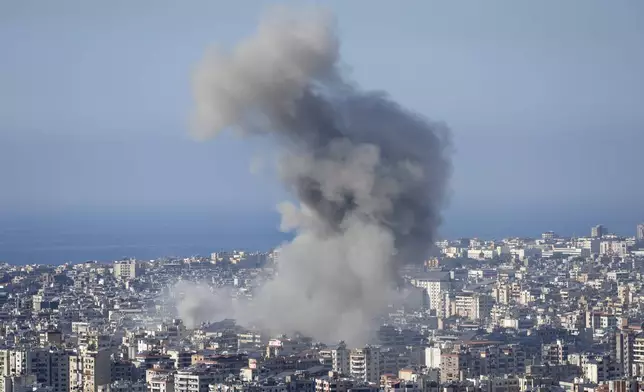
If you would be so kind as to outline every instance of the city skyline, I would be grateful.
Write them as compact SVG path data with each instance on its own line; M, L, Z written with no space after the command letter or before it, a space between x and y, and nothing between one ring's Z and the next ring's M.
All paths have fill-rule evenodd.
M39 219L40 231L33 231L27 235L21 234L22 230L34 230L34 226L28 229L23 226L0 232L3 246L0 250L0 263L5 262L16 265L27 264L44 264L80 263L90 260L94 260L102 262L132 258L146 260L181 257L203 256L215 251L237 250L256 251L266 251L277 248L294 237L290 234L282 232L269 226L257 228L255 232L250 232L243 225L226 231L216 226L198 226L199 230L186 228L186 223L195 221L183 221L183 224L171 225L174 230L149 231L154 226L139 226L135 225L121 226L97 231L89 221L77 221L68 227L52 222L45 226ZM615 231L604 225L594 225L577 232L566 232L547 230L535 230L531 233L488 237L475 235L465 236L439 236L438 242L469 238L488 241L516 238L541 238L547 233L554 235L556 239L592 238L595 227L602 226L605 231L603 235L614 235L620 238L632 238L639 243L643 242L637 232L644 226L642 222L635 226L632 233ZM200 217L202 225L206 222L213 223L212 217ZM140 236L140 232L149 233L144 237ZM78 230L65 232L71 228ZM195 231L201 234L195 235Z

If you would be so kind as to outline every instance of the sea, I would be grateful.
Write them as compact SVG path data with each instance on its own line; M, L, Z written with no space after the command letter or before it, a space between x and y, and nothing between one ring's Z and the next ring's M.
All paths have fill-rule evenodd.
M279 216L276 212L236 211L147 211L122 209L111 211L98 211L94 210L67 212L15 214L0 213L0 263L4 262L17 265L78 263L92 260L106 262L128 258L147 260L170 257L208 256L213 252L227 250L268 251L292 239L293 233L284 233L279 230ZM622 216L564 212L517 212L501 214L494 212L447 213L438 234L438 238L477 237L487 239L498 239L510 236L537 237L542 232L552 230L562 235L575 236L589 235L591 226L602 222L610 231L623 235L632 236L640 215L627 213Z
M267 251L290 239L291 235L283 233L278 229L279 221L278 216L262 216L250 218L223 216L219 217L215 214L134 214L90 214L50 214L37 216L29 215L0 216L0 262L19 265L77 263L94 260L105 262L130 258L149 260L167 257L207 256L214 252L234 249Z

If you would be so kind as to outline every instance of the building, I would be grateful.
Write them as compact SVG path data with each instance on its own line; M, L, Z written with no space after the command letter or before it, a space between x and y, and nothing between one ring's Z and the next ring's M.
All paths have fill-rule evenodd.
M442 293L449 290L450 286L450 282L449 273L439 272L441 273L434 273L428 274L422 278L411 279L411 285L421 288L425 290L424 303L427 308L442 313Z
M166 375L164 376L156 376L150 379L148 383L148 388L149 392L174 392L174 375Z
M342 375L337 372L332 371L326 376L320 377L315 379L315 392L348 392L353 386L353 382L350 378L342 377Z
M526 369L526 352L520 344L507 344L499 347L496 355L496 359L493 358L493 368L495 368L496 374L513 374L524 373Z
M193 351L176 349L177 350L167 350L167 354L174 363L177 369L181 369L186 368L192 365L192 357L197 353Z
M34 375L6 376L0 376L0 392L32 392L38 388L38 384Z
M47 387L50 387L52 392L67 392L69 388L68 352L54 348L30 347L20 348L0 350L0 375L12 377L33 375L37 384Z
M621 365L623 373L625 377L631 377L633 365L635 334L634 332L627 330L615 331L615 343L613 356L617 363Z
M380 375L387 374L397 374L399 370L407 367L411 364L411 360L410 356L406 353L402 353L398 351L394 350L389 350L383 351L381 350L380 354L379 373Z
M573 364L554 365L544 364L539 365L527 365L525 370L526 376L529 376L533 378L542 378L546 377L550 379L554 382L558 382L562 380L581 375L580 366Z
M57 309L59 304L59 299L53 295L54 294L44 289L40 289L38 293L32 296L32 307L35 312L39 312L43 310L50 309Z
M174 375L174 392L208 392L210 384L222 383L230 373L216 370L214 367L204 363L199 363L186 369L180 370Z
M541 236L543 240L552 240L558 238L557 234L555 232L551 231L547 231L543 233L542 234Z
M584 237L582 238L577 238L574 244L577 248L581 249L588 250L590 254L598 254L600 251L600 238L590 238Z
M564 364L567 362L570 351L569 345L565 343L560 340L555 341L557 342L542 345L542 362L548 364Z
M468 292L463 292L455 296L454 303L453 314L462 317L468 318L473 321L477 321L489 317L491 309L493 304L492 299L490 296L483 294Z
M507 376L503 377L483 377L479 380L480 384L481 391L492 392L517 392L521 391L520 386L520 381L518 377L510 377Z
M639 376L644 375L644 334L641 333L634 336L632 344L631 371L631 376Z
M611 240L609 241L600 241L600 254L603 255L623 257L627 255L628 251L628 247L626 241Z
M69 392L98 392L107 388L111 382L111 375L112 373L110 355L107 350L101 350L97 351L92 351L77 353L69 355Z
M119 380L114 382L113 382L106 387L102 389L106 392L146 392L147 388L145 383L141 382L136 382Z
M641 223L636 226L636 241L639 242L644 242L644 223Z
M40 333L40 340L41 344L46 345L52 345L57 346L63 343L62 336L62 332L58 330L48 330Z
M64 350L50 349L49 352L49 375L48 386L51 387L53 392L67 392L69 389L69 352Z
M499 304L509 304L513 298L512 288L510 285L497 283L492 290L492 296L495 302Z
M600 238L607 234L607 230L604 226L600 224L601 225L597 225L591 228L591 237L596 238Z
M611 360L610 356L606 355L604 356L599 356L584 358L583 357L581 365L585 378L594 383L598 383L616 379L622 376L621 371L621 367Z
M430 369L435 368L440 368L441 364L441 351L440 347L425 347L425 366Z
M138 271L138 264L136 260L131 259L127 260L118 261L114 263L114 267L113 269L115 277L120 280L131 280L137 277Z
M280 248L276 248L271 252L269 256L269 260L271 260L272 264L277 265L279 264L280 258L282 254L282 249Z
M379 347L368 346L363 348L350 350L349 359L349 375L357 380L374 383L379 382L381 372L380 368L381 362L381 353Z
M119 359L115 359L111 361L111 382L122 380L120 381L134 381L137 370L135 366L132 362L128 360Z
M270 339L267 345L266 350L266 357L286 356L296 354L306 348L306 344L301 342L297 340L289 339Z
M340 342L338 346L330 350L331 356L331 364L333 371L338 373L341 375L349 375L349 358L350 350L348 350L344 342Z
M464 352L453 352L451 353L442 353L440 361L440 381L442 382L459 381L465 379L469 355Z

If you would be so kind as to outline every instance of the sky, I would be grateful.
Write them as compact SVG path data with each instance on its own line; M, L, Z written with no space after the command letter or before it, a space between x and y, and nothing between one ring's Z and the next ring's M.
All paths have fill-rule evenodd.
M637 222L644 221L644 185L642 155L644 144L644 2L637 0L549 0L529 2L491 0L466 2L421 0L405 1L320 1L336 14L345 70L365 89L384 90L405 106L452 128L455 151L450 203L445 214L444 235L522 235L552 229L572 234L599 223L631 235ZM184 1L145 0L108 2L0 0L0 216L28 216L32 219L77 211L111 217L145 213L156 214L206 213L239 221L277 220L273 206L288 197L267 168L256 170L258 160L269 163L274 149L268 140L241 140L232 135L204 143L190 139L187 122L192 105L190 75L206 49L215 44L229 47L253 32L264 11L275 2L198 0Z

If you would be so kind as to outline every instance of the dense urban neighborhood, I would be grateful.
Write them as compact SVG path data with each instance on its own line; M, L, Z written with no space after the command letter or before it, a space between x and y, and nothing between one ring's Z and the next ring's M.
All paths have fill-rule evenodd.
M213 392L217 391L306 392L380 391L397 392L470 391L506 392L531 391L644 391L644 289L641 278L644 271L644 225L638 225L635 237L614 236L601 226L594 226L587 237L565 238L548 231L539 238L510 238L497 241L474 239L445 240L436 243L436 255L421 266L407 266L400 271L406 289L418 294L420 301L390 308L359 347L342 342L322 342L299 333L272 334L249 325L243 325L214 311L215 292L225 287L232 300L251 300L258 286L280 270L280 249L267 252L228 251L181 259L94 261L77 264L20 266L5 264L1 267L0 312L0 392L145 392Z

